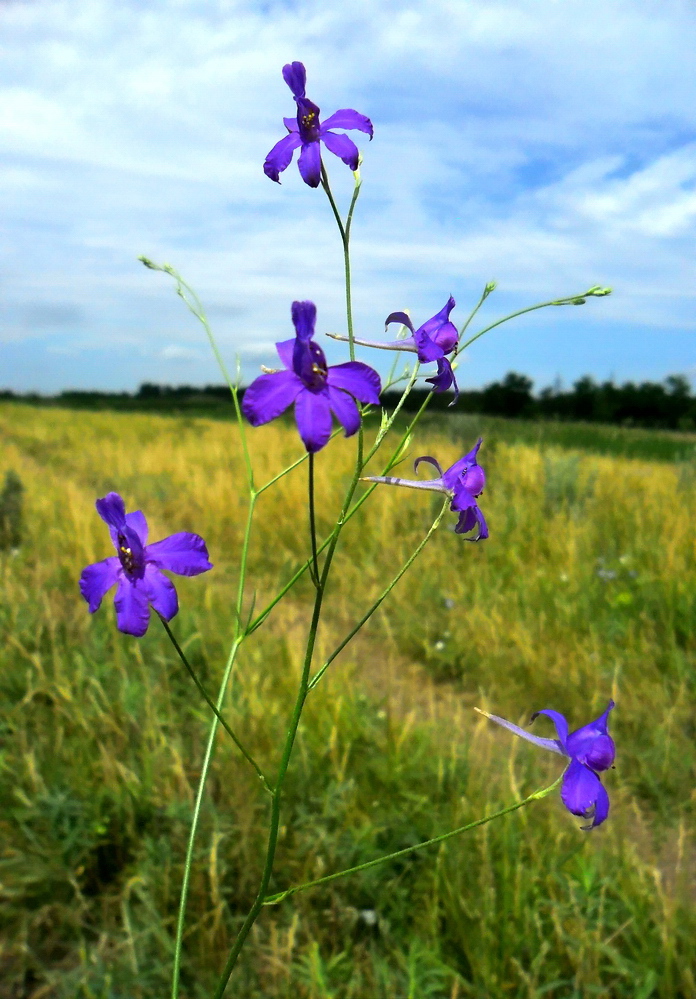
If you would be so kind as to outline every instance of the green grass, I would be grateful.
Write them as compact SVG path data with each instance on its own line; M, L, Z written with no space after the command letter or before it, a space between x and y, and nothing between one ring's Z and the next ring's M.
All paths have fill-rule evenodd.
M525 724L532 710L552 705L582 725L616 697L611 724L618 746L617 769L604 777L613 803L609 822L587 836L554 795L442 846L302 894L262 912L229 994L260 999L414 999L592 997L690 999L696 995L694 792L696 618L695 475L667 446L677 435L459 417L420 428L410 450L450 462L482 432L489 486L481 502L491 527L491 541L472 547L443 528L362 635L347 647L310 698L288 779L274 891L405 847L498 809L554 779L561 761L495 728L471 710L476 704ZM178 530L197 530L208 540L215 572L178 583L182 609L173 626L210 691L219 681L231 630L230 612L244 512L237 431L224 422L142 415L91 414L0 405L0 478L12 468L26 486L24 540L19 552L0 552L0 802L0 998L8 999L158 999L168 995L173 933L186 839L209 720L160 627L136 641L115 631L111 600L91 619L75 585L83 565L109 555L109 536L93 509L94 498L113 487L148 514L153 539ZM259 882L266 808L257 780L221 734L204 810L191 893L181 996L192 999L209 995L229 942ZM345 532L320 640L321 652L329 652L418 542L436 502L428 495L381 487ZM276 765L297 679L311 596L304 580L245 646L225 711L271 773ZM250 567L259 606L306 555L305 480L302 468L261 499ZM354 443L338 438L317 462L320 530L327 531L349 473ZM261 481L300 454L295 433L273 425L252 436Z

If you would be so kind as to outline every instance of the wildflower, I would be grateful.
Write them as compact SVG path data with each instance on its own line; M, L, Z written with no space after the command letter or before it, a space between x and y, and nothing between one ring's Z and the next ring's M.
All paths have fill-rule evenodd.
M321 124L319 117L320 109L305 96L306 70L300 61L283 66L283 77L293 94L297 107L297 118L283 118L289 134L279 141L269 152L264 163L264 172L271 179L279 183L279 174L289 166L295 149L301 148L298 164L299 170L304 182L315 189L319 184L321 179L321 162L320 141L354 171L358 168L359 151L353 141L345 135L330 131L334 128L359 129L373 137L373 125L367 117L351 109L338 110Z
M443 472L439 462L431 456L421 456L414 461L414 472L423 461L433 465L439 473L439 478L420 480L410 480L388 476L367 476L364 480L374 482L445 493L452 498L450 509L459 513L459 519L454 531L459 534L466 534L478 526L476 537L463 539L474 542L488 538L489 534L485 519L476 501L485 488L485 472L477 462L477 455L482 442L481 437L472 450Z
M345 436L352 436L360 427L360 414L355 402L378 404L381 382L378 373L364 363L353 361L328 367L323 351L313 339L316 317L316 305L310 301L292 303L291 314L296 333L295 339L277 343L276 348L286 370L262 374L245 391L242 406L244 414L253 426L259 426L276 418L294 402L298 431L308 452L315 453L325 446L331 434L333 412L345 430Z
M199 535L187 532L180 532L147 546L148 525L144 515L140 510L125 514L124 500L117 492L111 492L96 502L97 513L108 524L117 555L88 566L83 571L79 582L81 594L89 604L89 613L95 613L108 590L116 583L115 605L118 630L140 638L147 630L150 617L149 604L167 621L178 613L178 598L172 581L162 573L162 569L181 575L195 576L212 568L205 543Z
M385 322L385 330L390 323L399 322L411 331L411 336L387 342L374 341L355 338L354 342L360 345L389 350L416 352L420 363L428 363L437 360L437 375L425 380L432 384L435 392L442 393L454 385L455 396L453 403L458 399L459 391L451 364L446 355L455 351L458 345L458 331L448 317L455 306L455 301L451 295L444 307L434 316L416 330L408 314L400 311L389 314ZM348 338L330 333L333 339L344 340Z
M556 728L558 739L549 739L536 736L502 718L476 708L481 714L524 739L544 748L570 758L570 763L564 774L561 789L561 798L565 806L572 814L593 820L591 824L580 828L587 830L597 826L606 820L609 812L609 797L597 773L612 767L615 756L615 745L607 730L608 713L616 706L611 699L604 713L597 719L569 734L567 721L563 715L553 709L545 709L534 713L531 720L542 714L551 718Z

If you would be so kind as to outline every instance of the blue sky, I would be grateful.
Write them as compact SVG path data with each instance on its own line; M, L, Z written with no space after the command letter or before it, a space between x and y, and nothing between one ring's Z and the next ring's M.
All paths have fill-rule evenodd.
M375 141L353 132L364 154L364 182L354 229L354 290L357 333L379 339L387 313L406 307L419 324L455 295L462 318L489 279L499 281L481 320L598 284L613 286L615 295L575 308L551 309L514 322L477 342L463 358L458 375L461 386L478 386L515 369L534 377L538 386L581 376L660 379L672 372L696 373L696 7L686 0L340 0L329 5L321 0L0 0L0 191L5 208L0 262L0 387L53 392L68 388L134 389L142 381L198 384L221 381L200 330L173 293L171 283L137 263L139 253L174 264L199 291L230 365L239 354L247 378L274 362L273 343L290 335L289 307L295 297L317 301L320 331L343 330L341 248L325 197L302 183L294 163L276 186L261 171L266 152L285 133L281 117L293 114L293 100L280 75L283 64L298 58L308 66L308 94L327 114L351 106L374 120ZM353 181L349 169L329 155L332 184L344 205Z

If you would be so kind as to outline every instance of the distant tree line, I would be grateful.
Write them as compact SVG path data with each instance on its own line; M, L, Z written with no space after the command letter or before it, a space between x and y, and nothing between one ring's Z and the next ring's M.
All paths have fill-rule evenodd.
M448 394L433 396L429 409L444 412L468 412L513 418L598 422L653 428L692 430L696 428L696 397L692 392L689 379L681 375L671 375L661 383L650 382L615 384L612 380L599 383L589 376L582 377L567 390L558 385L545 388L535 395L533 380L523 375L511 371L503 379L478 390L462 390L457 406L449 408L452 397ZM226 416L232 409L229 389L222 384L197 387L185 385L175 387L144 382L136 393L109 393L71 390L52 397L29 394L21 395L8 391L0 392L0 399L85 409L114 409L128 411L178 412ZM416 389L410 395L404 408L408 413L418 410L427 393L426 389ZM396 388L383 395L387 408L396 404L400 393Z

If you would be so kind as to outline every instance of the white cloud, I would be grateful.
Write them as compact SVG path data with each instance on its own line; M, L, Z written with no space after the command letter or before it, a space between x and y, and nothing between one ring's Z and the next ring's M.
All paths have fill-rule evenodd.
M328 7L317 0L266 3L181 0L160 4L131 0L47 0L0 6L0 132L5 153L0 161L0 188L11 207L0 267L7 310L31 318L31 309L67 301L82 313L80 336L93 336L95 347L136 335L146 357L181 348L172 337L190 337L195 325L163 279L134 262L138 253L175 263L213 307L210 314L226 353L265 359L275 338L287 336L290 300L315 297L323 329L342 326L342 261L332 220L321 194L303 186L293 163L278 189L261 174L262 158L283 132L281 116L292 112L292 99L279 74L283 62L300 58L308 64L309 94L327 111L350 105L374 117L375 142L360 137L365 182L354 229L355 318L363 332L377 333L387 311L410 304L416 319L438 309L449 293L472 302L486 279L499 278L501 309L603 283L616 285L616 298L593 303L588 323L604 322L620 336L651 336L646 330L694 329L695 264L692 249L696 226L696 60L692 59L696 14L686 1L666 0L658 6L595 0L344 0ZM350 173L331 157L331 174L341 203L349 196ZM12 340L38 335L42 327L29 319L11 323ZM576 328L578 317L557 311L538 321ZM597 352L589 336L587 355L572 360L591 371ZM662 375L663 349L655 340L654 375ZM530 355L528 370L543 361Z

